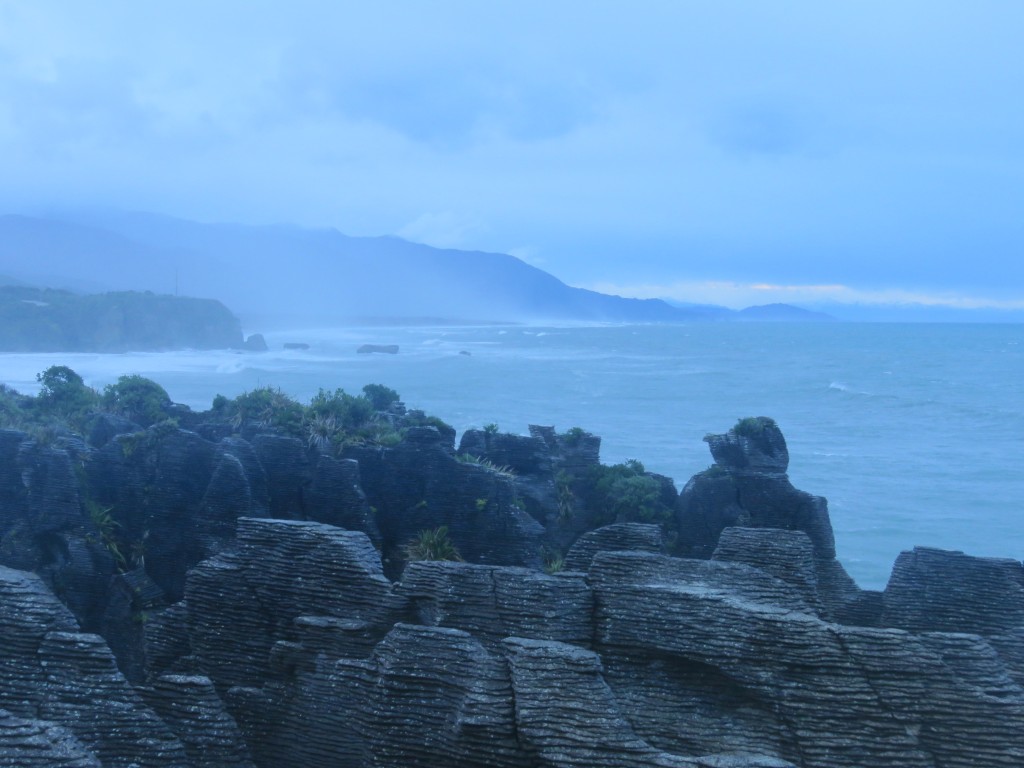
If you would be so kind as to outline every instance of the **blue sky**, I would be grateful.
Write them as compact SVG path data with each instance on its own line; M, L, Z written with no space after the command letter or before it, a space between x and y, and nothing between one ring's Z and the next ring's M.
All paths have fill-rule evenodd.
M1024 3L1008 2L515 2L145 1L0 0L0 211L96 206L150 210L199 220L332 226L353 235L395 234L434 245L513 253L573 284L620 293L739 305L774 301L900 301L1024 309Z

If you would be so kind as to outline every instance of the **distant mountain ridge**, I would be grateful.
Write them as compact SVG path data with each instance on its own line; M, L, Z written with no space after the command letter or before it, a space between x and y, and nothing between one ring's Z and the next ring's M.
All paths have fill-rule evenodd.
M28 283L77 290L145 290L219 299L248 323L397 322L428 318L441 322L675 322L722 318L719 308L677 307L657 299L630 299L568 286L557 278L510 255L434 248L393 237L351 237L330 229L197 223L152 214L109 212L48 217L0 216L0 273Z

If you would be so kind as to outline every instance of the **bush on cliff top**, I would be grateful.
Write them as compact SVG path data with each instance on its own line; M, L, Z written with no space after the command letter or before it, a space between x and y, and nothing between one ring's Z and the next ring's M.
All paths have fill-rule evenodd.
M738 420L736 424L732 429L737 435L753 438L760 437L764 432L768 428L777 426L775 421L768 417L746 417Z
M81 376L67 366L51 366L36 376L41 385L41 390L34 403L35 408L41 416L67 423L70 427L81 430L88 415L98 407L100 400L98 393L93 389L87 386Z
M332 391L321 389L311 400L308 406L301 404L278 388L262 386L232 398L216 395L210 413L211 419L227 423L235 432L249 426L299 438L322 450L336 452L349 443L363 443L387 446L401 442L406 428L430 424L454 438L455 430L441 420L416 411L406 414L396 391L379 383L364 386L362 395L350 395L339 389ZM24 395L0 383L0 428L17 429L35 435L87 434L96 413L113 413L147 428L166 423L172 412L173 402L164 388L154 381L137 374L125 375L104 388L102 395L87 385L79 374L67 366L52 366L36 376L41 388L37 397Z
M213 400L212 411L217 417L227 422L237 431L249 426L259 429L272 429L282 434L302 439L310 446L326 452L339 452L345 445L365 443L388 446L400 441L406 427L420 425L426 422L455 433L453 429L439 420L416 411L404 416L391 410L401 400L395 390L380 384L365 385L362 395L352 395L339 388L332 391L321 388L311 399L308 406L304 406L277 388L261 387L232 399L219 395Z
M591 471L586 501L588 507L596 517L595 524L601 525L626 522L665 523L670 520L673 510L662 501L662 486L655 478L647 474L643 464L635 459L609 466L599 465Z
M27 417L26 408L30 407L31 399L21 394L4 384L0 384L0 428L19 428L25 424Z
M105 387L101 401L104 409L122 416L144 427L148 427L167 419L167 409L171 404L171 400L165 389L155 382L140 375L134 374L119 377L118 381Z

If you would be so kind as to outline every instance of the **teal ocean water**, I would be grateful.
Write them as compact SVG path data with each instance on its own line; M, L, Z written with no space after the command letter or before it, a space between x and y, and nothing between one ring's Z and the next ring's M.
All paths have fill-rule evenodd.
M159 354L0 355L0 379L23 392L35 392L34 375L53 363L68 364L98 388L124 373L142 373L162 383L176 401L207 409L215 393L230 395L261 385L276 386L305 401L321 387L358 392L364 383L381 382L398 390L407 404L441 417L461 431L495 421L503 431L526 433L528 424L551 424L562 430L578 425L602 436L602 458L607 464L637 457L650 469L673 477L678 487L712 462L702 436L727 430L740 416L773 416L786 436L791 455L790 476L796 487L828 498L840 559L862 587L882 588L896 554L917 544L959 550L979 555L1022 558L1024 547L1024 325L708 324L675 326L388 328L311 330L267 335L272 351L262 354L176 352ZM399 355L360 355L355 347L365 342L401 345ZM283 351L285 341L309 342L308 351Z

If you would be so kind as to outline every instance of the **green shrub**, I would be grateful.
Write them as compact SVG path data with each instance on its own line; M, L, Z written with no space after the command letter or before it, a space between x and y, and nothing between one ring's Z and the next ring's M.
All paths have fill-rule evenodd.
M236 431L249 424L262 428L274 428L288 435L298 437L302 436L305 413L303 406L276 387L259 387L251 391L245 392L232 400L218 396L214 401L214 409L230 422Z
M25 428L30 417L26 410L30 405L30 399L4 384L0 384L0 428Z
M309 410L310 416L333 417L341 429L348 433L354 433L369 426L375 420L376 410L368 397L348 395L343 389L339 388L331 392L322 388L310 401Z
M117 383L108 385L104 390L101 403L105 409L123 416L144 427L148 427L167 418L167 407L171 405L171 400L164 388L155 382L140 375L135 374L118 377Z
M776 423L773 419L766 417L746 417L738 420L732 430L738 435L753 438L759 437L769 428L776 427Z
M623 463L609 466L599 466L591 472L587 505L597 517L596 522L600 525L616 522L653 522L664 523L670 520L673 510L662 501L662 487L658 480L646 474L643 464L633 459Z
M564 556L558 550L544 546L541 551L541 557L544 571L550 575L560 572L564 570L565 562Z
M104 507L91 500L86 502L86 507L89 514L91 523L99 535L99 543L105 547L113 558L119 570L123 571L127 569L128 562L123 553L118 538L118 531L121 526L112 516L113 507Z
M565 433L563 437L566 444L571 447L577 446L581 441L583 437L587 434L585 430L578 426L574 426Z
M36 405L43 414L59 418L80 429L87 415L99 405L99 395L91 388L85 385L84 381L77 373L67 366L51 366L36 376L41 385L41 390L36 400Z
M315 447L321 450L326 450L334 445L339 433L340 427L334 415L314 414L306 419L306 426L307 442L310 447Z
M363 388L364 397L368 400L376 411L387 411L393 405L400 401L400 396L398 392L382 384L367 384Z
M447 526L441 526L435 529L429 529L421 531L405 546L405 553L408 560L413 561L463 561L454 543L450 540Z

